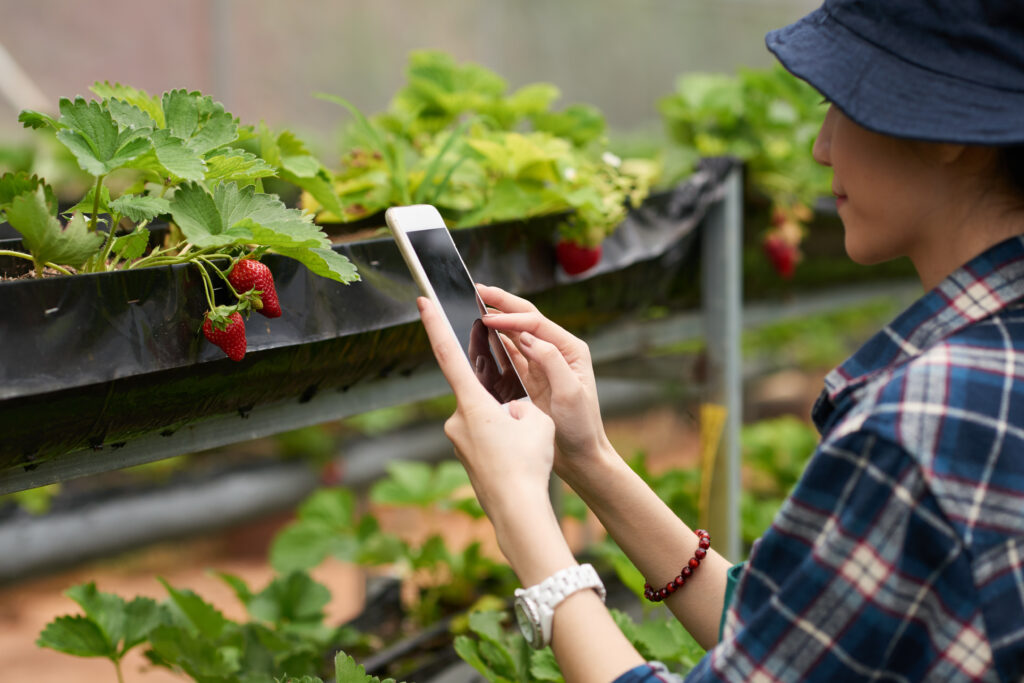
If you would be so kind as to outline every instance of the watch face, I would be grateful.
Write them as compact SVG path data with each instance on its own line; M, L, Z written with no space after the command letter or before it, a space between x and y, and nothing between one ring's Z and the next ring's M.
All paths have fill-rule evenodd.
M522 598L514 600L514 610L519 627L524 637L531 646L535 648L540 647L538 642L540 633L538 621L531 612L529 606Z

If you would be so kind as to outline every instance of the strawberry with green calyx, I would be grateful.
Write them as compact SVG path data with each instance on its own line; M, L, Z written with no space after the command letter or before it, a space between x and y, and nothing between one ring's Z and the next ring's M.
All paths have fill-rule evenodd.
M281 316L282 312L276 291L272 273L266 265L257 260L250 258L242 258L236 262L228 275L228 279L235 291L240 294L254 290L259 294L258 298L253 303L253 308L263 315L269 318L275 318Z
M231 360L239 361L244 358L246 351L246 338L244 321L241 314L236 307L218 306L206 314L202 328L204 336L212 343L221 348Z

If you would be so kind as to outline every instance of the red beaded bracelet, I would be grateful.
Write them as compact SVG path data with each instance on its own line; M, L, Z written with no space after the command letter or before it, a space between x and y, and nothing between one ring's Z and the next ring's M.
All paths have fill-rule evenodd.
M710 535L706 530L698 529L694 532L699 537L698 547L695 551L694 555L682 569L679 575L667 583L665 587L657 590L653 589L649 583L645 583L644 590L644 595L647 600L654 602L661 602L685 584L687 580L692 577L693 571L697 569L710 548Z

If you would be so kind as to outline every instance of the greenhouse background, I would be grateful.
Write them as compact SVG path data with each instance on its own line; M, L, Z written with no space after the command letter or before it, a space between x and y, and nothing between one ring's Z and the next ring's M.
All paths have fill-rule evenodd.
M472 268L519 287L591 344L609 435L621 454L689 524L721 519L709 497L726 449L742 450L742 487L730 497L737 554L746 553L799 475L816 439L807 419L823 375L918 291L904 264L849 271L838 219L820 200L822 176L805 155L823 110L818 102L757 100L753 132L742 117L721 129L671 118L661 105L688 75L715 74L698 84L726 95L707 109L734 107L739 72L755 74L742 88L788 88L764 45L764 34L818 6L815 0L638 0L627 2L508 0L302 0L38 1L0 0L0 167L59 176L47 151L34 155L42 137L17 122L23 108L57 116L58 98L88 97L96 81L134 86L154 96L177 87L211 96L242 123L295 132L323 165L317 172L332 181L357 122L351 112L314 94L341 96L368 116L384 112L407 80L410 53L429 49L493 71L515 89L548 82L560 91L555 110L579 103L595 106L608 126L594 146L653 155L662 171L664 151L683 149L682 177L639 182L644 199L606 240L603 262L579 278L558 269L551 253L521 246L518 221L467 210L449 223ZM300 670L311 676L290 681L399 679L427 683L473 683L502 676L561 681L553 659L541 652L524 671L509 663L525 643L500 616L515 583L442 430L454 403L421 362L371 358L382 343L427 353L408 339L420 330L405 306L382 307L380 329L366 324L373 305L324 304L325 292L408 293L378 273L382 234L369 211L333 247L357 262L365 282L336 291L297 277L279 286L288 302L315 301L302 319L286 311L292 331L324 322L367 327L315 343L277 335L274 320L253 327L244 372L273 385L290 362L337 371L341 361L323 357L343 349L366 366L350 378L300 386L286 402L233 405L213 422L211 448L131 460L142 448L174 437L179 424L127 441L98 438L62 470L0 447L0 492L0 537L0 680L144 683L199 680L266 682ZM555 485L566 532L575 548L600 565L633 643L685 672L703 652L684 631L652 636L668 613L639 607L642 579L579 500ZM207 394L231 382L233 365L191 336L180 355L148 353L151 341L126 343L121 370L159 354L163 400L191 401L189 381L201 383L194 400L225 408ZM63 632L122 609L152 622L127 652ZM30 396L23 406L0 391L0 423L43 432L53 427L31 421L77 404ZM780 231L799 245L799 263L781 260L767 245ZM684 236L638 265L635 242ZM529 214L522 229L550 239L555 222ZM342 402L341 418L314 424L300 417ZM283 199L327 214L302 188ZM223 437L231 420L262 438ZM18 376L18 362L0 356L0 379ZM723 330L738 356L722 366ZM718 240L718 229L743 226L733 242ZM701 141L679 141L686 125L701 131ZM255 427L249 413L290 428ZM743 391L725 399L722 385L735 381ZM482 224L455 224L467 215L488 217ZM0 347L15 336L0 321ZM113 388L103 400L120 407Z
M513 88L535 82L553 82L562 92L561 105L583 101L601 108L613 129L651 128L658 120L652 103L673 89L676 77L686 71L732 72L738 66L765 67L772 63L763 41L764 32L803 15L818 4L810 0L711 0L615 2L512 0L443 0L428 3L397 0L305 0L296 4L261 0L175 0L169 4L107 0L95 4L49 0L27 3L4 0L1 4L0 42L38 89L24 91L22 108L54 108L57 97L84 94L95 80L117 81L153 92L182 87L209 93L244 121L290 126L328 142L336 129L339 112L329 104L312 99L313 92L341 95L366 111L382 110L400 83L410 50L442 49L461 61L475 61L503 75ZM9 89L0 105L0 129L10 136L19 128Z

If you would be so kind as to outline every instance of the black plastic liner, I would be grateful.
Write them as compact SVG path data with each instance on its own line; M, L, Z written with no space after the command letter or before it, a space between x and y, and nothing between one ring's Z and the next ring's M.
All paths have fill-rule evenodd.
M252 314L247 321L248 353L241 362L230 361L199 332L206 306L199 273L190 265L62 277L0 281L0 469L29 465L83 448L114 447L132 438L155 432L171 433L185 424L215 415L248 412L255 406L292 398L302 402L323 391L344 391L356 384L434 363L414 302L418 291L391 237L384 237L334 246L356 264L363 281L346 286L314 275L292 259L270 255L263 259L272 270L284 314L275 320ZM689 180L670 191L654 195L630 214L605 243L601 263L580 277L568 278L557 265L554 248L557 217L455 230L452 234L475 280L528 296L549 316L578 333L608 323L652 304L692 304L696 302L698 225L710 206L723 195L723 181L736 164L730 159L707 159Z

